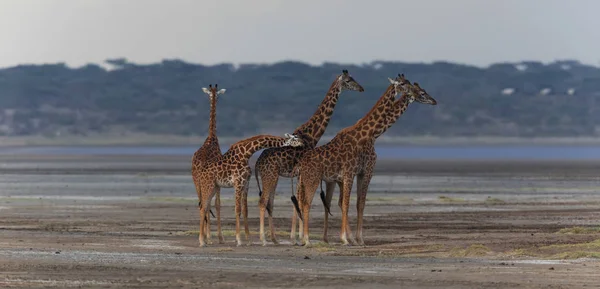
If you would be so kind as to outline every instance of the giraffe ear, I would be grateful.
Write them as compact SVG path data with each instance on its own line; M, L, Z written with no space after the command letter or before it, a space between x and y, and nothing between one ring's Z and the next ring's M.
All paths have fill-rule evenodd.
M224 94L226 91L226 89L221 89L217 92L218 96L220 94Z
M287 138L292 138L292 135L288 133L286 133L283 135Z
M388 79L391 84L395 84L396 81L388 77Z
M207 94L210 94L210 90L205 87L202 87L203 92Z

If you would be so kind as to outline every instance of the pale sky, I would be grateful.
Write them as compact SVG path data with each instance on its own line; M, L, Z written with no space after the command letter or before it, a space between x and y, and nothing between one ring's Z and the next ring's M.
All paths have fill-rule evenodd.
M379 60L415 62L429 62L441 60L484 66L501 61L516 62L526 60L549 62L559 59L574 59L589 64L600 65L600 0L317 0L12 0L0 0L0 68L25 63L32 64L64 62L75 67L90 63L100 63L109 58L124 57L135 63L149 63L176 58L194 63L211 64L227 62L238 63L269 63L285 60L297 60L317 65L325 61L357 64Z

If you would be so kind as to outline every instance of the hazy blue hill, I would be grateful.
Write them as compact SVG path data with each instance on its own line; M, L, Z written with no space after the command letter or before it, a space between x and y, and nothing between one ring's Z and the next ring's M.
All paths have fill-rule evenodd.
M202 135L206 132L208 116L208 100L200 88L216 82L228 92L220 98L218 109L218 129L221 136L236 136L278 130L289 131L307 119L319 104L335 75L346 69L366 88L365 93L345 92L337 107L327 134L334 134L337 129L352 124L367 111L388 85L387 78L403 72L411 81L419 82L440 104L436 107L414 104L386 135L485 136L590 136L596 134L595 100L600 94L600 69L573 61L560 61L549 64L536 62L500 63L484 68L446 62L437 62L429 64L379 61L361 65L344 65L333 63L314 66L294 61L286 61L273 64L245 64L237 66L226 64L207 66L172 59L149 65L130 64L125 58L106 61L116 69L109 70L94 64L72 69L61 63L48 65L23 65L0 70L0 135L84 135L88 133L119 132L134 132L188 135ZM574 96L566 93L574 89Z

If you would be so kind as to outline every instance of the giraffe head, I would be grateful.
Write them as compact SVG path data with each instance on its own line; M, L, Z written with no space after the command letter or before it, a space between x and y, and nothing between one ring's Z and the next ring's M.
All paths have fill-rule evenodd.
M394 85L395 88L398 93L402 92L407 93L405 92L410 92L411 85L410 81L405 78L404 74L398 74L398 76L394 79L388 78L388 79L392 85Z
M338 76L338 81L340 84L342 90L352 90L362 92L364 91L363 87L357 82L353 79L353 77L349 74L347 70L343 70L341 75Z
M303 141L298 136L291 134L286 133L285 136L287 139L283 145L284 146L299 147L304 145Z
M436 105L437 101L433 98L422 88L421 88L417 82L414 82L412 85L411 93L410 97L414 97L413 100L414 101L425 104Z
M204 87L202 88L203 92L207 94L211 100L213 100L211 99L217 100L219 95L225 93L226 89L222 89L218 90L218 86L216 83L214 87L213 88L212 84L209 84L209 88Z

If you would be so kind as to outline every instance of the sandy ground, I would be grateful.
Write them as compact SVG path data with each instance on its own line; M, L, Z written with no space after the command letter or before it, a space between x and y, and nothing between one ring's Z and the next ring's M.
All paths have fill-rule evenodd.
M197 248L198 218L195 193L188 171L189 159L175 156L138 157L129 156L77 157L61 156L0 156L0 288L402 288L599 288L600 282L600 162L414 161L381 160L371 186L366 207L365 234L366 247L343 247L339 245L340 209L333 205L329 236L330 244L320 243L323 223L323 209L319 200L315 199L311 216L311 237L315 246L309 249L290 245L289 238L291 208L289 182L285 178L280 183L274 211L280 245L261 246L258 239L257 192L253 178L249 197L252 246L235 247L233 233L235 223L231 190L223 190L223 222L226 244ZM352 201L351 216L353 225L355 209Z

